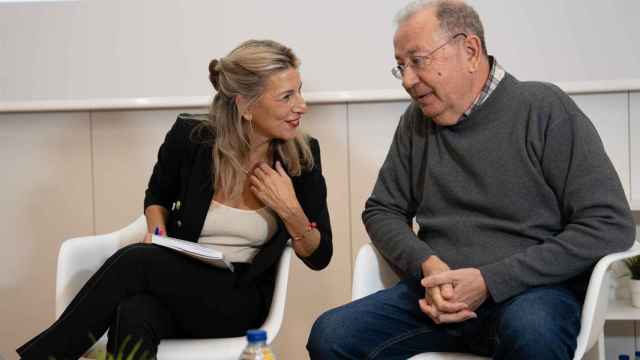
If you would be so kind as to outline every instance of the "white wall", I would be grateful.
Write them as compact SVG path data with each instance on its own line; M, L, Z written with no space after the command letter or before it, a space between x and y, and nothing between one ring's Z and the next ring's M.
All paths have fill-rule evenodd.
M0 3L0 101L209 95L211 89L207 79L207 64L211 58L222 56L243 40L251 37L276 39L293 47L302 59L306 91L372 90L398 88L389 71L394 62L392 52L393 14L408 1L375 1L353 0L298 1L220 0L212 1L82 0L61 3ZM629 79L640 79L640 45L640 32L634 31L640 5L638 0L567 0L547 1L525 0L511 1L471 0L485 21L489 49L507 68L520 78L560 82Z

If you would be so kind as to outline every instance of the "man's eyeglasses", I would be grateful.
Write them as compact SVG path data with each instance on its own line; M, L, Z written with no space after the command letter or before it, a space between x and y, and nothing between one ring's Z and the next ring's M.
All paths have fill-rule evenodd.
M466 33L457 33L451 37L441 45L437 47L426 55L413 55L409 56L407 64L399 64L391 69L393 76L400 80L402 80L405 70L408 66L414 69L414 71L419 71L423 70L432 63L434 53L445 46L453 40L459 36L467 37Z

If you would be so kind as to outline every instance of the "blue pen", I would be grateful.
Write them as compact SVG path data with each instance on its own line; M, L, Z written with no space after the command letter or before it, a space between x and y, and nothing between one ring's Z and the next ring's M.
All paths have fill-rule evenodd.
M154 231L154 235L160 235L160 231L159 227L156 227Z

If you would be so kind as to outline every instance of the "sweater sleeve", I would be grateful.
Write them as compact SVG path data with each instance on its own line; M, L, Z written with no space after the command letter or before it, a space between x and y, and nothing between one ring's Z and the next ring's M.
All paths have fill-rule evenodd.
M541 160L541 168L548 185L556 195L565 226L559 233L551 235L543 242L498 262L480 267L490 293L494 300L499 302L518 294L531 287L562 282L589 270L597 260L608 253L625 250L632 245L635 231L630 209L616 172L593 125L568 96L556 89L556 94L561 100L559 105L550 112L550 123Z
M307 257L301 257L301 260L310 268L314 270L320 270L326 267L329 263L332 257L333 250L332 243L332 234L330 220L327 203L327 192L326 183L322 171L320 151L319 143L316 139L310 138L310 145L314 159L314 168L300 179L300 186L296 188L296 194L305 213L309 219L317 224L317 228L321 235L319 246L312 254Z
M387 260L406 274L418 278L422 277L421 264L430 256L434 254L434 250L426 243L418 238L412 230L412 220L415 215L418 202L412 184L412 176L415 170L412 166L412 145L414 133L413 127L412 108L411 106L400 120L385 160L379 172L372 194L366 202L362 217L364 224L372 242Z

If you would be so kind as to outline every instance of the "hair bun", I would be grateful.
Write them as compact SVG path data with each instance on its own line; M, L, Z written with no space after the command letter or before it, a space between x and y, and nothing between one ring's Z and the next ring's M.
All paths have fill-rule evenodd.
M220 73L218 69L216 69L218 66L219 62L217 59L213 59L209 64L209 79L213 86L216 91L219 91L219 75Z

